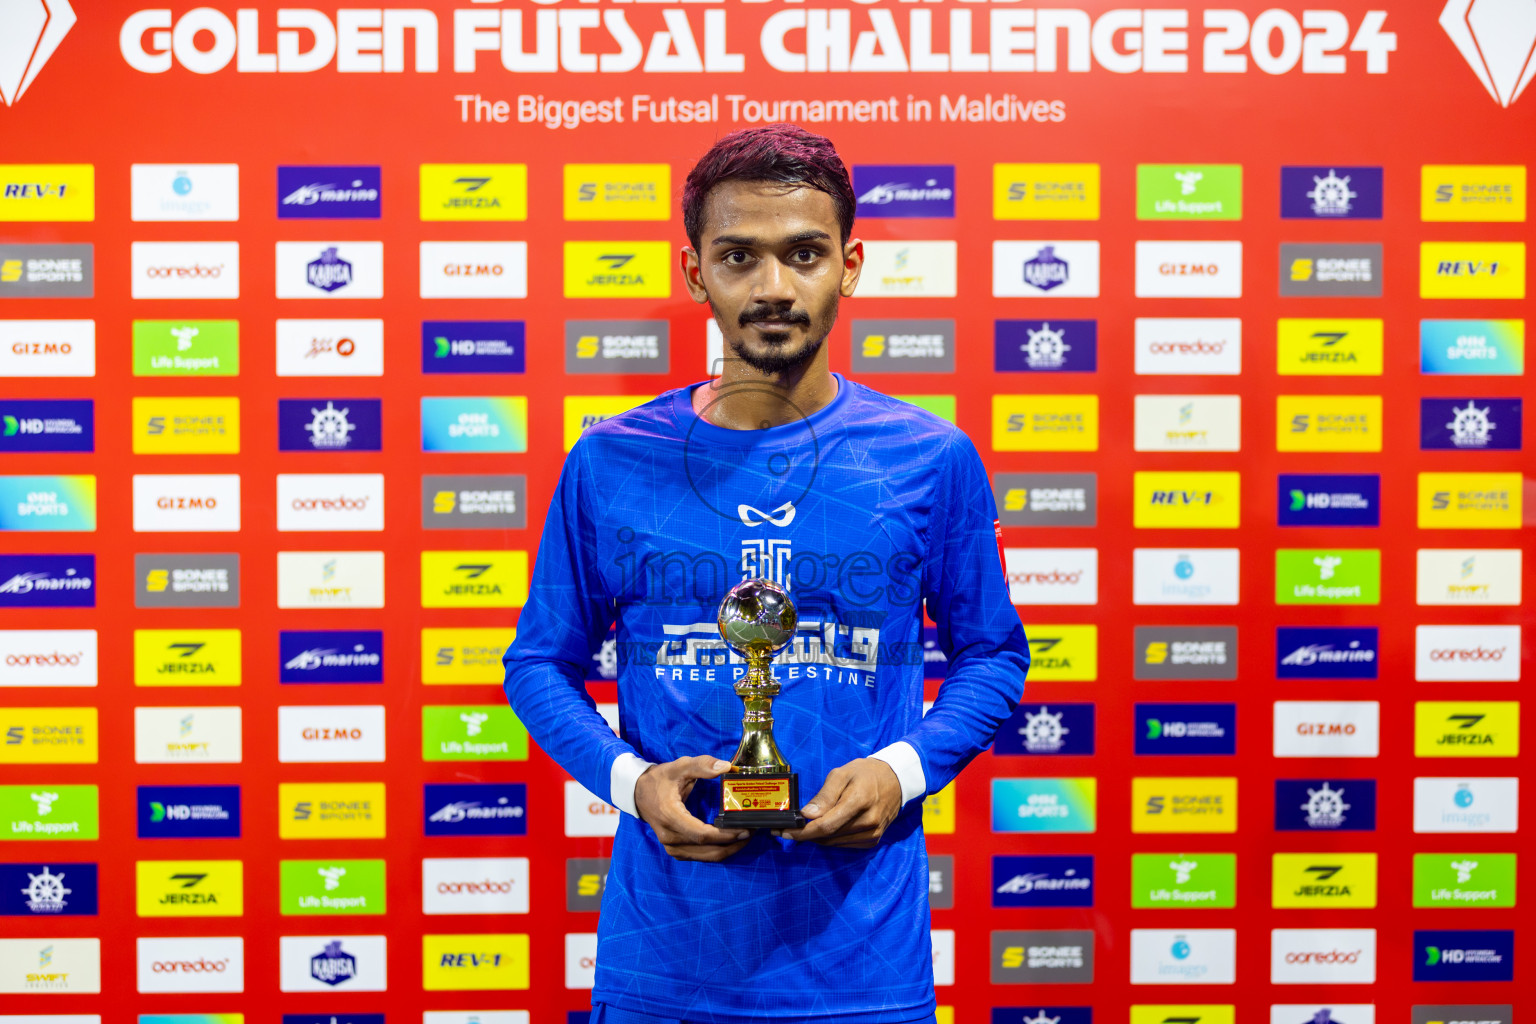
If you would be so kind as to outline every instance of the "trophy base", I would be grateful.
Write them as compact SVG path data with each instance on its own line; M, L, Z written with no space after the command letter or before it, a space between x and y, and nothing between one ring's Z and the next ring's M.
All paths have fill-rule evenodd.
M754 775L729 773L720 777L722 810L713 822L716 828L773 829L796 829L806 826L807 820L799 813L798 776L794 772Z

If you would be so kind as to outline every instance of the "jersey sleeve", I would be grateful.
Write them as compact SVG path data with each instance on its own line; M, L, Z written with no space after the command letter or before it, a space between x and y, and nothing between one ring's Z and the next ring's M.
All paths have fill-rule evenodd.
M613 766L623 754L636 755L633 747L614 734L585 688L586 671L615 617L615 604L598 569L598 539L591 511L600 499L588 466L589 442L579 440L565 462L549 508L531 579L528 599L520 614L515 640L504 656L505 692L511 706L537 744L593 794L612 804Z
M948 660L948 671L930 711L904 738L918 753L928 794L941 790L992 740L999 725L1010 716L1021 699L1031 658L1026 637L1010 598L999 549L995 505L983 462L969 438L958 431L949 447L935 501L929 551L922 572L923 595L928 615L936 623L938 642Z

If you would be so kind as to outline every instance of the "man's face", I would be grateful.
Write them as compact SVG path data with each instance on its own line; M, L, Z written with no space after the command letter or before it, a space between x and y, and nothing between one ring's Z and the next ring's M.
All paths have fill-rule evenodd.
M698 252L691 247L683 250L682 269L694 301L708 301L722 332L727 352L766 374L802 366L814 358L835 322L839 297L853 294L862 262L862 245L855 239L843 245L832 197L810 187L767 182L728 181L713 188L706 199Z

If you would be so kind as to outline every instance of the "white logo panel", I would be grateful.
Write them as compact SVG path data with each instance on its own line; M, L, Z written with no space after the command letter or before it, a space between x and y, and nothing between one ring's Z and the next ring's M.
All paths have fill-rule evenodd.
M1135 372L1139 375L1236 375L1242 372L1242 321L1237 318L1136 318L1135 323Z
M1131 929L1131 984L1235 984L1235 929Z
M857 291L859 297L955 297L957 285L957 242L945 240L922 241L864 241L865 259Z
M132 164L131 169L131 220L135 222L233 222L239 220L239 170L237 164Z
M1380 734L1380 703L1373 701L1276 701L1274 708L1274 757L1348 757L1371 758L1379 756Z
M100 940L96 938L40 938L0 939L0 993L33 995L50 994L101 993ZM26 1022L52 1020L38 1015L20 1018Z
M137 938L137 991L141 993L238 993L244 991L244 939L239 937L146 938Z
M1271 984L1373 984L1376 979L1376 956L1377 934L1375 929L1273 929L1271 933Z
M614 807L602 801L578 782L565 781L564 790L565 835L569 837L611 837L616 835L620 812Z
M1518 606L1522 600L1522 549L1418 549L1417 554L1417 604L1455 606Z
M0 377L95 377L95 320L0 320Z
M384 476L380 474L277 474L277 520L278 532L382 531L384 527Z
M420 298L485 298L518 299L527 297L527 243L518 241L492 242L420 242Z
M382 935L321 935L280 936L280 992L358 992L385 991L387 978L386 937Z
M1518 777L1416 777L1414 781L1414 833L1515 833L1518 828Z
M1135 247L1136 296L1142 298L1240 298L1242 294L1242 243L1237 241L1137 241Z
M242 709L238 707L155 707L135 706L135 759L137 763L239 763L242 759Z
M383 706L332 706L304 705L300 706L279 706L278 711L279 761L283 763L340 763L381 762L385 760L385 710Z
M378 241L353 241L335 242L318 241L314 242L276 242L276 297L280 299L378 299L383 297L383 243Z
M241 480L239 474L170 475L135 474L133 478L133 511L135 532L239 532L241 517Z
M597 933L566 933L565 938L565 988L576 990L589 990L594 987L597 950Z
M1135 395L1134 400L1135 419L1134 446L1136 451L1239 451L1241 447L1241 397L1234 395Z
M1520 680L1522 634L1520 626L1459 626L1421 625L1416 627L1415 679L1419 681L1472 681L1515 682Z
M529 860L524 857L503 858L427 858L422 860L422 912L426 915L483 914L529 914Z
M1098 297L1100 288L1100 250L1098 241L994 240L993 245L993 296L1053 298Z
M1239 601L1239 548L1138 548L1133 550L1133 603L1137 605L1236 605Z
M96 630L0 630L0 687L56 686L61 687L93 687L98 685L98 635Z
M1098 551L1094 548L1006 548L1004 557L1011 602L1016 605L1092 605L1098 602Z
M384 559L382 551L304 552L280 552L278 556L278 608L384 608Z
M237 299L240 295L240 273L239 242L133 242L131 246L131 294L134 299Z
M286 377L378 376L383 374L384 323L378 319L281 319L276 322L276 375Z

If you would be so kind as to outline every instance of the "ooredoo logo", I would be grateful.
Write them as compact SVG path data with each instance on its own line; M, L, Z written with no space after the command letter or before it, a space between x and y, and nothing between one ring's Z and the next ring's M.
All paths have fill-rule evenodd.
M0 687L55 686L77 686L92 687L97 685L98 653L98 638L95 630L0 630L0 662L5 668L0 673Z
M132 297L139 299L174 299L189 298L234 299L239 297L239 242L134 242L131 247L132 279Z
M1271 983L1276 984L1370 984L1376 981L1376 929L1274 929L1271 933Z
M277 527L279 531L381 531L384 527L384 479L382 474L278 474Z
M33 0L33 2L7 4L0 13L0 36L6 39L8 44L0 53L0 99L7 107L15 104L27 90L78 19L68 0Z
M244 991L244 954L243 939L239 937L202 937L198 938L141 938L137 940L138 974L137 990L141 993L231 993Z
M1520 677L1521 626L1517 625L1479 626L1419 625L1416 629L1416 681L1518 681Z
M528 859L521 857L507 858L427 858L422 861L422 913L429 915L471 914L525 914L529 912Z
M1097 573L1098 569L1098 549L1007 548L1004 552L1004 561L1011 602L1017 605L1042 604L1096 604L1098 597Z

